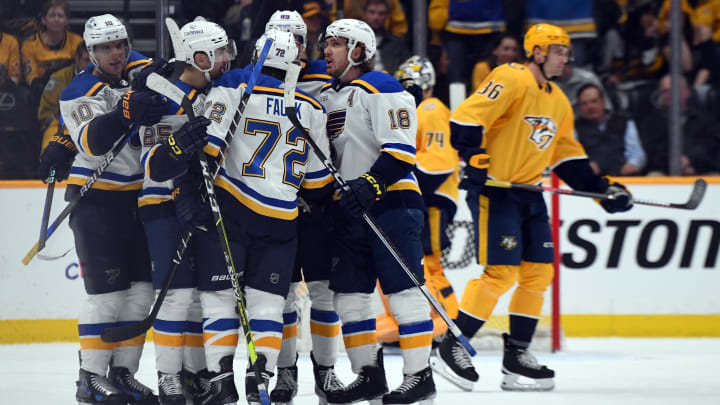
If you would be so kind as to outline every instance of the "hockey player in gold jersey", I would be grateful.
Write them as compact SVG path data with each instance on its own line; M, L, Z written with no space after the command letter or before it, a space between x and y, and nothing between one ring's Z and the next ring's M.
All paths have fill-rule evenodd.
M428 214L422 232L426 286L452 318L458 317L458 302L449 280L445 277L441 261L443 249L451 245L446 233L447 224L451 223L455 213L458 196L459 170L459 159L457 151L450 145L450 111L441 101L433 96L433 88L435 84L435 71L429 59L413 56L399 66L395 76L408 91L416 97L418 127L416 135L416 162L414 172L418 182ZM385 343L399 342L398 324L389 308L386 296L382 295L386 311L377 317L377 331L378 341ZM448 330L447 325L434 310L432 316L434 337L442 336Z
M529 60L527 66L510 63L495 68L479 88L455 110L451 117L451 141L467 164L461 187L467 190L467 202L473 217L477 259L485 267L482 277L469 281L461 301L457 324L465 336L473 336L489 317L500 296L517 283L510 305L510 335L504 334L503 381L501 387L505 390L550 390L554 388L554 371L538 363L528 350L541 311L544 293L553 278L553 247L545 204L542 194L484 186L487 178L525 184L538 184L545 168L549 166L573 189L610 194L615 198L600 203L607 212L626 211L632 207L632 197L623 185L594 174L582 146L573 138L573 112L567 97L551 80L559 75L570 56L570 42L568 34L560 28L549 24L539 24L530 27L524 38L525 55ZM464 389L471 389L478 376L462 346L451 335L446 335L438 349L438 354L433 363L436 370ZM520 376L530 378L534 382L527 384L517 383Z

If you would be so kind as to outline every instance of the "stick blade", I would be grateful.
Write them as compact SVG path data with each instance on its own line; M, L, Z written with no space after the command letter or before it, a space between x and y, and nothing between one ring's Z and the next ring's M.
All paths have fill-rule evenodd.
M152 325L152 319L149 320L145 319L145 320L135 323L127 325L114 327L105 328L101 333L101 338L104 342L111 343L115 343L125 341L144 334Z
M693 210L697 208L702 201L704 197L707 187L707 182L703 179L697 179L693 185L693 189L687 203L683 204L683 208Z

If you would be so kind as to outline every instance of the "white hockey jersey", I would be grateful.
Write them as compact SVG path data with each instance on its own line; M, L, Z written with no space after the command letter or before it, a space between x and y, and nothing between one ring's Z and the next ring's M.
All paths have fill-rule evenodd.
M424 209L417 181L411 170L416 161L416 140L417 122L414 98L406 92L400 83L391 76L382 72L369 72L348 83L341 86L335 81L324 85L319 99L328 112L327 125L327 132L335 152L334 161L341 175L347 180L354 179L373 169L382 179L397 179L386 184L388 193L378 205L394 205L389 201L401 199L401 206L413 206ZM399 177L397 167L376 166L383 153L406 164ZM403 196L392 193L401 192Z
M138 199L141 217L145 220L160 214L157 209L162 204L172 201L174 186L173 180L159 182L151 179L151 163L159 147L164 143L171 133L177 130L189 120L183 108L172 101L168 101L167 110L162 119L153 126L142 126L139 131L142 146L141 163L144 170L143 188ZM192 103L195 116L204 115L206 95L203 91L199 91L183 81L179 80L174 84L186 94Z
M96 117L111 112L124 93L130 89L129 83L126 87L113 88L92 73L93 65L74 78L61 94L59 104L62 122L78 149L68 180L68 185L82 186L101 163L105 157L93 155L87 143L87 136L88 124ZM138 190L142 189L143 175L140 163L140 144L137 136L133 136L130 141L115 158L95 184L92 189L117 191ZM126 68L126 77L131 69L141 68L151 61L137 52L132 51L130 55L128 64Z
M210 137L206 152L216 157L229 139L231 143L215 182L217 187L227 192L239 203L259 215L280 220L293 220L298 216L297 195L300 188L319 189L331 183L333 179L329 172L311 150L304 138L285 115L283 100L282 82L269 76L260 75L240 121L230 138L227 135L250 73L249 69L237 69L226 73L217 81L207 97L208 109L204 115L212 121L207 130ZM325 116L323 106L303 91L296 91L296 109L298 118L325 154L329 154L329 143L325 134Z

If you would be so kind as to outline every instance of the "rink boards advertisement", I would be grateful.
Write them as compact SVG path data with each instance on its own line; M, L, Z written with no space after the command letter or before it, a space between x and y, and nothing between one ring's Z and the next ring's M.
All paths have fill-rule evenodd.
M706 178L709 186L703 202L693 211L645 206L637 206L630 212L608 215L592 199L568 196L560 197L560 247L562 262L560 273L560 296L563 330L566 336L720 336L720 269L718 265L720 242L720 177ZM67 221L57 229L42 252L45 258L37 257L26 267L20 261L38 239L46 190L42 182L0 182L2 231L0 237L0 344L77 340L76 319L85 296L81 273ZM455 221L450 230L452 245L444 258L446 274L460 298L466 282L482 273L482 267L475 264L472 236L472 223L462 192ZM622 180L639 199L684 203L691 192L693 178L626 178ZM50 223L64 207L64 187L60 186L55 190ZM507 313L509 292L498 303L495 314ZM544 312L549 312L549 294Z

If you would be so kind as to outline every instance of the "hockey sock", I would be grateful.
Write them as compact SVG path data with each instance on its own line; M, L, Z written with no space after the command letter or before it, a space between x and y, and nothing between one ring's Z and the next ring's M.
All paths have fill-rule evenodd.
M202 311L198 289L193 289L192 294L191 301L188 309L187 320L185 331L185 345L183 355L183 368L188 371L195 373L206 368L205 352L203 344Z
M153 339L155 347L156 359L156 369L167 374L176 374L180 372L183 361L188 310L192 296L192 289L188 288L181 289L170 289L163 303L153 324Z
M531 341L538 322L538 318L517 314L510 314L509 318L510 322L510 343L513 345L527 348Z
M456 320L456 324L460 329L464 336L465 336L469 339L473 337L477 332L484 324L486 320L478 318L470 314L460 310L458 316Z
M291 283L290 289L286 298L282 316L283 322L282 345L278 357L277 366L285 368L295 365L297 349L297 332L298 334L297 323L298 317L296 299L296 290L299 283Z
M114 344L104 342L100 337L102 330L114 325L124 301L126 291L118 291L109 293L88 295L78 317L78 329L81 352L81 368L85 370L102 376L106 375Z
M334 295L334 305L342 322L343 339L348 357L351 363L352 371L357 374L361 371L362 367L375 365L377 352L376 343L376 322L372 308L372 295L363 293L339 293Z
M236 307L232 288L218 291L201 291L200 295L203 317L203 340L208 371L217 373L221 371L220 360L224 357L234 355L238 343L240 322L235 311Z
M398 323L399 339L404 364L403 369L404 375L413 374L427 367L431 349L433 325L430 315L430 308L427 301L418 288L411 288L388 295L389 305Z
M310 324L313 357L319 365L330 367L334 365L336 360L340 333L340 328L339 315L334 311L333 296L333 292L328 288L329 281L312 281L307 283L309 292L311 299Z
M250 327L256 351L265 355L267 361L265 366L267 371L273 372L276 366L282 343L283 327L283 309L285 305L285 301L282 296L258 290L250 287L246 287L245 292L247 313L249 318Z
M489 265L485 267L482 276L478 279L473 279L468 282L460 304L460 309L457 320L457 323L464 335L470 339L489 317L501 296L516 283L520 266L498 265Z
M117 324L122 325L138 322L145 318L150 311L154 298L154 292L152 283L148 282L131 282L131 286L126 292L124 304L118 315ZM112 363L113 367L126 367L131 374L135 374L139 367L139 363L145 341L145 333L139 336L116 344L112 356Z

